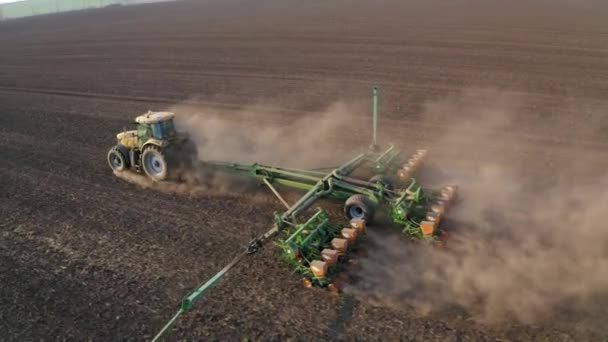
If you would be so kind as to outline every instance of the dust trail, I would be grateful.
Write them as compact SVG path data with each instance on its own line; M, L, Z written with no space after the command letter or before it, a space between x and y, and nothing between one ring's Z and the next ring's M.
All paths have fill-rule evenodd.
M183 105L175 106L169 110L179 113L176 124L190 133L199 150L199 158L207 160L225 160L246 163L262 163L279 166L294 167L322 167L347 161L349 153L360 148L360 144L352 144L353 138L359 135L365 135L364 140L370 134L367 129L369 118L363 111L368 108L337 101L320 112L270 112L261 105L246 106L238 110L231 110Z
M556 137L590 136L596 128L587 127L575 133L567 132L562 120L551 120L537 126L535 120L523 118L519 111L526 103L520 99L497 91L469 90L455 96L426 106L425 119L430 122L441 120L447 125L442 138L435 143L434 154L444 156L440 163L444 170L445 181L460 184L460 203L450 214L455 237L448 250L439 250L403 243L399 237L371 236L377 245L362 266L358 276L362 279L348 290L373 301L396 306L413 305L424 313L458 307L484 323L511 320L527 323L539 321L572 310L579 312L597 312L598 307L605 308L607 301L597 302L608 293L608 228L605 222L605 214L608 210L608 178L604 175L605 163L599 165L597 160L606 160L604 152L540 142L520 134L518 127L524 126L529 132ZM584 174L588 178L573 178Z
M240 192L248 192L256 188L256 183L251 179L218 172L212 172L204 168L199 167L187 170L179 170L180 176L180 180L157 182L150 179L145 175L130 171L118 172L114 172L115 176L142 188L155 190L166 193L184 195L194 197L199 197L203 195L214 195L231 193L236 195Z
M143 188L156 190L167 193L176 194L189 195L194 196L199 195L210 189L206 185L189 182L184 183L166 182L157 182L153 181L143 174L137 174L137 173L128 171L120 172L115 171L114 175L119 178Z

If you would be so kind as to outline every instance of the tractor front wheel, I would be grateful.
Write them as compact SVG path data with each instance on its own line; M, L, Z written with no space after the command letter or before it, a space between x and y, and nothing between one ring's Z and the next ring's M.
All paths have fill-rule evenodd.
M118 147L114 147L109 150L107 157L108 162L110 166L113 171L118 171L118 172L126 170L128 166L126 158L123 154L119 149Z
M155 146L150 146L145 148L142 154L141 161L142 166L144 171L148 177L154 181L162 181L168 178L168 165L164 155L161 151L159 147Z
M367 197L363 195L353 195L347 199L345 203L344 210L345 215L349 220L356 219L364 219L367 223L371 223L373 220L375 212L375 203Z

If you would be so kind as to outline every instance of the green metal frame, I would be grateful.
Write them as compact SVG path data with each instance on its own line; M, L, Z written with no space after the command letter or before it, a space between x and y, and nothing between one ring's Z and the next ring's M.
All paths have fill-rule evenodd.
M329 198L344 200L354 195L359 194L367 197L377 205L387 202L391 210L391 217L393 222L407 226L406 232L413 233L415 229L416 221L412 221L411 215L416 213L415 206L419 205L425 196L421 188L413 178L409 179L400 190L393 191L386 188L381 184L360 180L349 176L358 168L366 164L373 174L384 174L395 171L398 167L400 151L391 146L381 153L370 151L357 156L343 165L326 173L320 171L291 169L274 167L257 164L246 164L222 162L205 162L204 167L257 178L270 186L276 184L307 191L294 205L288 206L273 186L271 189L288 208L285 212L278 216L275 221L280 229L297 223L297 217L321 198ZM417 216L418 224L424 214Z

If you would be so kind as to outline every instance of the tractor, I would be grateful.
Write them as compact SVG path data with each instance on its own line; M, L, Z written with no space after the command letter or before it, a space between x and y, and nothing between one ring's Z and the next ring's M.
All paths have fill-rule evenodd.
M193 166L198 154L196 146L186 132L177 132L173 121L175 114L168 112L149 112L139 116L134 121L137 126L136 130L125 130L117 135L117 144L109 150L107 157L108 163L113 171L120 172L130 169L145 173L152 181L162 181L177 178L179 171L188 169Z

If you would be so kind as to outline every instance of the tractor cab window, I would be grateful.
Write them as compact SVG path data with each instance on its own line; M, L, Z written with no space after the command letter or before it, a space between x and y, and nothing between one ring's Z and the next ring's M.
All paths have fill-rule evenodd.
M137 135L139 139L142 143L149 139L149 126L146 124L139 124L138 126Z
M160 140L167 139L168 139L175 136L175 130L174 125L172 120L167 120L151 125L152 129L152 133L153 137Z
M163 125L163 130L165 133L167 137L172 137L176 135L176 131L175 129L173 120L169 120L162 123Z

